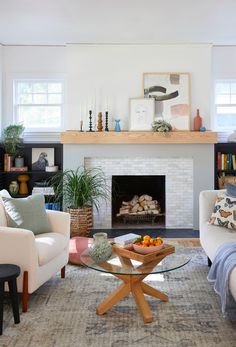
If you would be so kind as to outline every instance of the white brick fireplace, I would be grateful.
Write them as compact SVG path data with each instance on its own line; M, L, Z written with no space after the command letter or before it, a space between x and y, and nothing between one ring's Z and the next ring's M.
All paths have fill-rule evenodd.
M64 169L75 169L81 165L85 165L86 167L99 166L103 169L106 175L109 185L111 185L111 175L164 175L166 184L166 212L166 228L191 228L198 229L199 213L198 203L200 191L214 188L214 145L212 144L116 144L67 144L63 146L64 150ZM103 202L99 215L95 214L95 223L94 228L111 228L111 202L109 201L106 206Z
M112 177L114 175L164 175L166 184L165 190L166 194L165 198L166 204L166 228L193 228L193 158L153 158L137 157L133 158L129 157L125 158L99 158L93 157L91 158L84 158L84 163L86 168L99 167L103 170L106 176L108 187L111 193ZM112 228L111 203L111 199L106 203L102 203L98 213L94 210L94 228Z

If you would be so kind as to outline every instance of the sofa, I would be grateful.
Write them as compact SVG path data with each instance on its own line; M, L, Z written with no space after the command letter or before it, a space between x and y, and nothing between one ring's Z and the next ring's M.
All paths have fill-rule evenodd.
M32 293L59 271L61 271L61 277L65 278L65 266L68 262L69 252L70 228L70 214L63 212L47 210L47 216L51 232L36 235L30 230L19 228L7 227L7 219L3 202L0 200L0 264L8 263L19 265L21 269L21 273L17 280L18 292L23 293L22 308L25 313L28 307L28 294ZM6 191L4 195L9 195Z
M219 246L226 242L236 241L236 231L233 231L224 227L214 225L210 225L208 222L210 218L214 208L217 196L217 193L219 193L219 190L208 190L200 192L199 205L199 221L200 241L201 245L210 261L214 261L215 256L217 250ZM233 297L236 301L236 265L230 274L229 281L229 288Z

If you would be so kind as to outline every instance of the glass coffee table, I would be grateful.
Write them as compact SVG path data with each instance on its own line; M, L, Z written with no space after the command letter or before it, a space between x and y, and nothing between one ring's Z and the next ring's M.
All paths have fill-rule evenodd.
M183 248L170 245L165 245L165 248L155 254L145 256L132 252L126 252L122 249L118 248L113 245L113 252L111 257L105 262L99 264L93 261L93 260L88 253L89 247L81 253L81 260L84 265L94 270L111 274L123 282L117 289L108 296L105 299L96 309L97 314L101 315L107 312L109 309L131 293L133 296L145 323L149 323L153 321L153 317L148 303L145 298L144 294L157 298L163 301L168 301L168 295L152 287L143 281L149 274L160 274L176 270L186 265L191 259L190 255L183 254Z

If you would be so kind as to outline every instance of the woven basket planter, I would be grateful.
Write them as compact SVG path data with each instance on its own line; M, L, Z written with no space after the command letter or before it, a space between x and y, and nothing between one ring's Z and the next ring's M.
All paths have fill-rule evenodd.
M93 211L91 207L89 208L74 209L68 208L67 210L70 214L71 220L70 229L70 233L71 237L78 236L83 236L88 237L91 229L92 229L93 225Z

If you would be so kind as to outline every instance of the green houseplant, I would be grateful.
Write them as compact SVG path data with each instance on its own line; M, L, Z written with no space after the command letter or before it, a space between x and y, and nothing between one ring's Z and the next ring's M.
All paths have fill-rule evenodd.
M16 124L14 125L10 125L3 129L3 138L2 140L4 148L6 152L9 156L11 156L15 157L17 153L19 147L22 142L22 138L21 137L24 130L25 129L23 125L21 124Z
M102 200L107 200L109 191L107 187L105 176L103 172L100 168L85 169L84 167L79 167L75 170L69 169L57 174L50 179L49 183L54 189L54 199L57 201L63 201L64 208L71 214L71 236L79 235L82 236L87 236L93 225L93 207L95 207L98 211Z

